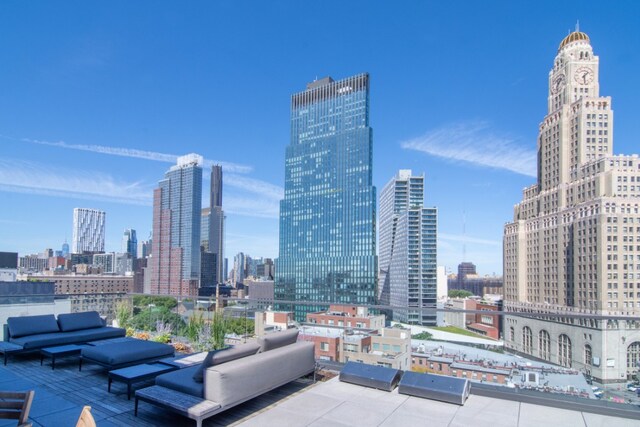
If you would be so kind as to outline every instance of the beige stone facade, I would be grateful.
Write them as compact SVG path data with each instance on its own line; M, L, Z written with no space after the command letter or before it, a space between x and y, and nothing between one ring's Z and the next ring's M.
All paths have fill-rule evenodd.
M505 345L513 350L582 370L605 382L625 381L636 370L640 352L640 157L613 154L613 112L610 98L599 95L599 58L594 55L588 35L575 31L562 41L549 76L548 113L540 125L538 140L538 182L523 190L523 200L515 206L513 221L504 227L504 311L534 314L532 318L507 316L504 323Z
M358 338L351 340L348 335L344 337L343 346L342 358L341 362L356 361L368 364L388 367L396 369L407 370L411 369L411 335L410 330L399 328L384 328L377 334L373 334L363 339Z

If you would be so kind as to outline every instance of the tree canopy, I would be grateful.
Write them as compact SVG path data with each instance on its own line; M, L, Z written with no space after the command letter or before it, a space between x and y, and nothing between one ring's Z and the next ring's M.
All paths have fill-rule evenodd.
M474 295L470 292L465 290L449 290L447 295L451 298L464 298L469 297Z

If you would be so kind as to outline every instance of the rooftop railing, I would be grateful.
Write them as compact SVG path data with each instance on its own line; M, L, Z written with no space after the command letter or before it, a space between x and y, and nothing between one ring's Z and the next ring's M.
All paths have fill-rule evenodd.
M613 406L624 404L631 410L640 410L640 394L636 389L640 351L640 318L631 316L587 315L583 313L557 313L513 312L455 309L440 304L434 307L414 308L374 305L349 304L355 307L367 307L368 317L348 316L310 323L291 317L296 310L297 301L221 297L217 305L215 297L170 296L114 293L79 293L55 295L0 295L0 322L5 325L6 317L96 310L107 319L107 323L125 327L130 336L172 343L178 351L189 352L208 350L213 347L212 324L223 319L227 344L242 343L274 330L302 325L300 339L313 340L316 346L316 358L321 366L337 369L348 360L469 379L480 390L497 390L501 395L518 396L537 391L544 396L562 396L580 399L583 405ZM436 319L433 325L407 324L393 320L395 313L405 317L408 311ZM380 314L385 315L387 327L398 334L370 328L366 320ZM324 301L304 301L304 307L319 307L330 312L331 303ZM488 332L481 334L466 329L472 322L485 325ZM278 318L261 314L274 308L292 314ZM579 319L590 319L589 325L578 324ZM545 322L538 330L532 321ZM606 327L609 322L618 322L616 328ZM216 307L222 315L216 317ZM573 324L566 319L578 319Z

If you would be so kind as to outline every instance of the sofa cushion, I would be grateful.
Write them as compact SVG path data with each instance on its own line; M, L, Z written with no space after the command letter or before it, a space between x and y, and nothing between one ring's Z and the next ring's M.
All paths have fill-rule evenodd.
M83 343L91 341L125 336L126 330L118 328L106 327L68 332L58 332L32 335L15 338L12 337L10 341L16 344L23 346L24 350L29 350L68 344L74 344Z
M264 393L314 371L315 367L314 342L301 341L280 348L250 356L208 368L204 371L205 379L204 398L218 403L225 409Z
M55 332L59 332L60 330L53 314L48 315L25 316L21 317L8 317L7 322L11 337L16 338L24 336L48 333Z
M30 350L56 346L76 343L77 342L75 338L67 335L66 333L59 332L40 334L23 336L16 338L11 337L10 342L17 344L22 346L24 350Z
M155 380L156 385L160 385L164 387L200 397L203 397L204 393L204 388L202 381L197 383L194 379L194 372L201 366L198 365L181 369L157 376Z
M295 343L297 339L299 331L297 328L294 328L283 331L269 334L263 337L258 339L258 343L260 344L261 348L260 352L264 352Z
M102 326L103 327L64 332L65 337L66 336L74 337L75 342L88 342L101 340L106 339L122 337L126 337L126 330L122 328L116 328L112 327Z
M210 351L193 375L193 378L196 382L203 383L203 370L209 367L252 355L257 354L260 349L260 345L255 342L250 342L244 344L220 350Z
M64 314L58 315L58 323L61 331L65 332L86 329L103 327L104 324L98 312L94 311Z
M163 358L174 354L174 348L169 345L151 341L147 341L132 339L133 340L122 342L118 342L85 348L82 349L82 357L95 361L104 365L115 366L128 364L139 361Z

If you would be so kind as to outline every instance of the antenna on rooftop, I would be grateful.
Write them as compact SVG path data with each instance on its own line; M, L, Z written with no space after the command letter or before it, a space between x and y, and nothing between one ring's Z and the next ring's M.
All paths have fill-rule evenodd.
M463 209L463 254L462 261L465 262L466 260L466 213Z

